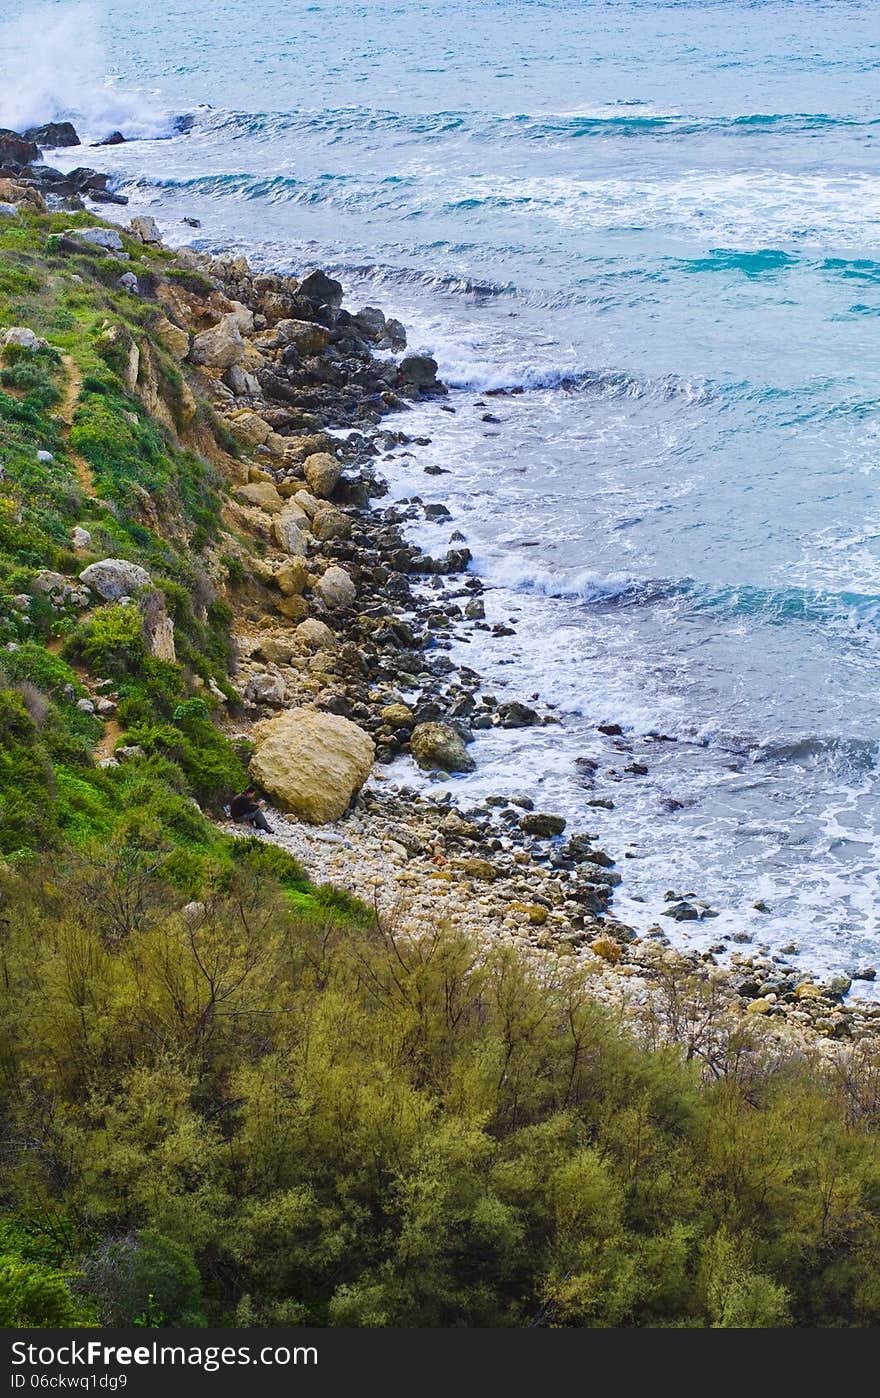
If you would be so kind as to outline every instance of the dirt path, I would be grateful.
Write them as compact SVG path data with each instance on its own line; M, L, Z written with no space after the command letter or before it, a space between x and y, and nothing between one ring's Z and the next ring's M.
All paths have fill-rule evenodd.
M81 388L82 377L78 367L70 355L66 354L61 357L67 375L61 401L59 411L67 429L65 434L68 438ZM91 467L85 459L71 448L68 440L68 454L74 465L81 485L86 495L95 498L97 493L95 488L94 477Z

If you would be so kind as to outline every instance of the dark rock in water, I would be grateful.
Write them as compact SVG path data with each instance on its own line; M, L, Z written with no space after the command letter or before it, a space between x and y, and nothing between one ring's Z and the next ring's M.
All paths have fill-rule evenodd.
M524 833L544 838L550 838L562 834L566 826L566 821L563 817L547 813L535 812L522 816L519 823Z
M446 506L441 503L430 503L425 506L424 512L426 520L437 521L445 521L452 517Z
M126 139L122 133L117 130L111 133L100 141L92 144L98 147L109 146L113 146L125 143Z
M180 221L185 225L196 229L202 227L201 222L199 219L191 217L185 217Z
M74 147L82 143L72 123L66 122L52 122L30 129L24 133L25 139L37 143L39 147L48 148Z
M0 165L12 168L17 171L35 161L39 160L40 152L37 143L8 129L0 129Z
M399 374L401 383L410 389L420 393L441 394L446 392L446 388L437 378L438 363L431 356L414 354L407 356L400 361Z
M595 798L588 801L586 804L591 807L612 810L616 807L612 799L606 798Z
M597 730L605 736L616 737L623 735L623 730L619 724L613 723L601 724L597 726Z
M118 205L128 205L128 197L108 190L94 190L89 195L93 202Z
M851 980L866 981L875 981L877 973L873 966L868 966L851 971Z
M343 288L339 282L329 277L322 270L316 270L307 276L301 283L299 289L299 294L306 299L318 305L329 305L335 308L340 307L343 297Z
M538 721L538 715L536 711L528 706L518 701L513 701L499 705L498 712L501 726L505 728L520 728L534 726Z
M691 904L684 902L678 902L670 905L663 915L672 919L678 922L689 921L696 921L700 919L700 913L698 909Z
M635 762L628 765L623 769L627 772L634 775L643 776L648 774L648 766L643 763Z

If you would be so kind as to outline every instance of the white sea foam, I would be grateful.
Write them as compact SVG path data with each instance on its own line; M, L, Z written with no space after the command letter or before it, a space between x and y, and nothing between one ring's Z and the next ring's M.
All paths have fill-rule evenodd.
M0 26L0 50L8 60L7 76L0 88L0 126L21 130L55 120L73 119L84 139L99 139L118 129L126 138L155 138L171 134L173 119L160 109L154 98L122 89L106 76L108 63L101 32L101 12L95 5L83 4L59 10L48 6L33 10L20 19Z

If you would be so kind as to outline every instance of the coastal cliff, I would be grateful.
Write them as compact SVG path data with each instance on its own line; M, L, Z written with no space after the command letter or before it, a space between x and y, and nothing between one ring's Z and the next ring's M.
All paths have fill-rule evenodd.
M55 1291L55 1313L22 1304L12 1319L129 1321L155 1303L157 1325L204 1314L228 1323L453 1324L677 1324L877 1323L870 1281L876 1238L875 1009L774 959L735 953L728 968L674 950L659 927L641 936L614 918L615 854L523 795L459 810L452 795L475 729L555 722L547 705L495 698L477 672L452 665L446 646L460 618L481 619L483 586L460 539L432 558L408 541L406 525L425 505L383 507L382 456L406 446L406 403L445 392L432 359L405 353L405 328L376 308L346 312L341 285L319 270L302 277L253 272L245 258L171 252L149 218L120 228L84 212L47 209L25 142L0 187L0 835L9 1146L1 1162L10 1262ZM723 1146L743 1124L786 1143L785 1187L767 1204L760 1145L725 1167ZM252 779L271 799L272 836L244 839L223 808ZM390 789L383 769L400 755L439 775L437 792ZM844 1141L851 1154L843 1207L815 1183L841 1164ZM179 1284L153 1304L142 1278L172 1272ZM682 919L708 913L694 893L669 899ZM807 1243L786 1245L794 1213ZM829 1274L851 1267L839 1300ZM644 1131L650 1159L633 1164Z

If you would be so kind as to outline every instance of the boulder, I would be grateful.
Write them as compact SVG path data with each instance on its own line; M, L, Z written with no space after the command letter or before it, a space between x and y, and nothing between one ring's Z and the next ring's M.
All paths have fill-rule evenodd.
M317 539L322 542L333 540L344 540L350 537L352 530L352 522L349 516L342 511L332 506L325 506L316 513L311 522L312 532Z
M50 122L43 125L29 129L23 133L24 139L36 143L39 147L52 149L78 146L82 143L72 123L68 121Z
M314 592L329 610L338 610L350 607L354 604L357 594L355 586L348 572L339 565L331 565L325 572L314 588Z
M281 344L293 344L302 356L311 356L320 353L330 341L330 331L323 326L312 322L287 318L279 320L274 327L274 339Z
M406 705L402 703L392 703L382 708L379 715L382 722L391 728L412 728L414 719L412 710Z
M86 529L81 526L74 526L71 536L74 547L86 549L91 545L92 539L91 533Z
M303 597L298 594L281 597L276 604L276 609L278 613L293 622L302 622L308 615L308 605Z
M288 502L273 521L273 534L278 547L290 555L304 557L307 552L307 543L303 528L308 521L299 509Z
M284 596L288 597L301 594L308 584L308 570L300 558L291 558L282 565L275 574L275 583Z
M235 493L237 498L245 503L253 505L267 513L280 514L284 507L284 503L273 483L269 481L257 481L238 487Z
M43 197L37 189L30 185L21 184L11 179L5 178L0 178L0 200L12 205L31 209L35 212L42 213L47 213L47 206Z
M308 455L304 464L304 475L311 494L319 499L326 499L331 495L339 480L342 470L342 463L327 451Z
M114 252L122 251L123 247L122 240L119 233L113 229L97 227L95 228L74 228L66 230L65 237L81 243L85 243L105 251Z
M343 287L339 282L329 277L322 271L316 270L305 278L299 286L300 295L312 302L321 305L329 305L334 308L338 308L341 304L343 297Z
M126 560L108 558L89 565L79 576L79 580L105 601L110 602L152 585L152 580L146 570L138 565Z
M28 353L35 353L40 350L47 347L47 341L37 336L33 330L28 327L15 326L0 332L0 348L13 347Z
M194 338L189 355L191 362L197 365L222 371L227 370L234 364L242 361L247 351L236 316L230 313L222 317L216 326L201 333Z
M295 634L298 642L311 649L332 648L336 643L336 636L328 626L317 618L308 618L300 623L296 628Z
M36 142L8 129L0 129L0 165L9 167L20 168L28 165L32 162L39 160L40 154L39 148Z
M246 697L253 702L279 707L285 702L286 690L285 682L280 674L271 672L261 672L252 676L248 682L245 692Z
M295 708L258 724L254 728L256 750L250 766L251 774L282 808L313 824L323 824L339 819L371 773L375 750L374 745L368 734L356 724L340 716L307 708Z
M155 331L166 347L181 361L188 356L190 345L190 337L187 331L174 323L162 313L154 322Z
M0 217L7 217L15 218L19 217L19 209L17 205L10 203L0 201Z
M468 753L461 735L451 725L439 722L430 722L417 725L411 736L411 752L419 767L425 770L444 770L450 772L470 772L475 770L475 761Z

